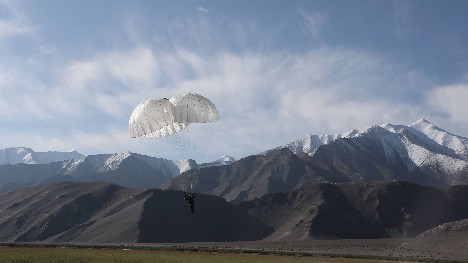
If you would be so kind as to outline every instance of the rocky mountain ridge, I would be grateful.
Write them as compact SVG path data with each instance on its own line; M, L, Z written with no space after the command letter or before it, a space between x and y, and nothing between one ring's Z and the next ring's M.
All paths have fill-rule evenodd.
M102 154L85 156L80 158L49 163L33 164L18 163L13 165L0 165L0 192L10 191L30 186L65 181L98 181L103 182L116 183L124 186L142 188L159 188L163 183L172 178L187 170L200 167L194 160L177 160L173 161L129 152L114 154ZM226 162L216 160L215 162L201 165L211 166L224 165Z
M219 241L253 240L263 239L272 229L219 197L197 194L196 212L192 214L185 201L182 192L172 191L133 189L106 183L87 183L67 182L24 189L13 192L1 194L2 201L0 205L0 241L5 242L45 242L58 243L62 242L81 243L94 243L103 244L107 243L170 242Z
M309 185L322 182L338 183L351 182L391 181L395 180L413 182L421 185L442 186L468 184L468 160L466 154L468 147L468 139L448 133L424 120L420 120L410 126L388 124L355 130L345 134L324 137L312 136L266 152L262 154L242 158L229 166L187 171L165 183L162 188L195 191L221 196L230 201L239 202L252 199L273 192L287 192Z
M20 163L33 164L44 164L54 162L81 158L85 156L73 150L66 152L55 151L41 152L36 152L30 148L22 147L9 147L11 148L0 149L0 165L10 164L12 165Z
M447 184L451 185L468 183L466 173L468 170L468 138L452 134L436 126L424 119L421 119L408 126L402 125L395 125L388 123L360 129L356 129L346 133L331 135L309 135L302 139L291 142L277 148L287 148L297 154L302 152L314 157L318 149L325 145L335 145L341 142L346 148L358 148L362 149L366 148L366 143L372 141L380 147L385 159L389 163L393 163L401 161L408 171L420 169L434 176L439 173L443 174L445 180ZM346 142L353 142L354 144L346 144ZM360 143L363 145L355 145Z
M29 188L1 194L0 213L0 241L5 242L87 243L194 242L256 240L281 241L327 239L346 239L408 237L417 237L422 240L447 231L461 233L459 238L466 237L466 221L468 210L464 202L468 197L468 186L430 187L404 182L355 183L336 184L322 183L290 192L274 193L235 205L213 195L196 194L195 213L192 214L184 199L182 191L150 189L133 189L107 183L89 183L67 182Z
M240 206L248 211L252 216L274 228L274 232L265 239L269 240L335 239L408 237L414 237L427 230L442 224L468 218L468 208L464 203L468 195L468 186L455 186L439 188L422 186L405 182L379 182L369 183L318 184L286 193L277 193L267 194L259 198L241 203ZM466 223L463 227L466 236Z

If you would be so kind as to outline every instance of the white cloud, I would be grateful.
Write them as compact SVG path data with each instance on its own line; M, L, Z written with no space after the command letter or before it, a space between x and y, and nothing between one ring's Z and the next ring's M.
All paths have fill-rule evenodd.
M65 111L69 113L72 111L80 112L80 107L85 107L92 108L106 113L113 117L117 117L128 112L128 106L134 103L137 98L142 98L143 94L154 88L158 77L159 66L151 50L147 48L136 48L131 50L114 51L97 55L88 59L70 62L62 73L63 82L59 84L55 88L55 92L61 100L70 101L67 105L57 104L60 108L66 107Z
M57 72L58 83L46 93L25 94L23 98L31 107L40 110L36 114L37 122L45 122L52 126L43 135L25 136L19 140L18 144L55 145L58 149L74 148L85 153L125 151L149 151L127 136L128 117L133 109L141 100L153 97L169 97L186 92L202 93L217 105L222 117L219 123L188 129L190 145L205 148L203 152L187 158L199 158L206 161L228 153L238 158L257 153L302 137L309 133L341 133L355 128L388 122L401 123L410 123L419 118L424 111L424 105L412 105L399 99L409 92L414 81L414 74L409 72L406 78L397 65L393 65L378 55L364 51L345 49L321 49L298 53L277 53L263 54L247 52L237 54L226 52L205 56L183 49L162 52L144 47L110 51L85 59L71 61L61 70L51 70ZM157 145L173 152L170 146L172 141ZM4 100L5 107L16 107L14 102ZM4 75L0 75L0 84L9 81ZM394 79L396 74L401 74L398 83ZM175 157L165 152L167 158ZM53 130L63 126L65 130ZM25 113L31 114L32 108ZM42 86L39 79L34 79Z
M438 121L446 117L442 127L455 123L464 123L463 131L468 130L468 122L464 116L467 110L462 98L468 97L466 84L462 84L433 88L430 78L419 71L397 63L381 54L360 49L328 48L274 51L275 36L265 31L256 19L239 21L226 18L220 27L210 16L200 15L178 19L168 23L150 19L136 8L123 10L122 31L116 36L110 36L112 48L105 50L91 48L69 58L68 54L59 54L65 47L56 48L40 36L32 40L33 51L13 50L23 56L15 59L10 46L0 48L0 70L0 130L5 136L0 137L0 148L21 145L44 150L76 149L84 153L132 151L158 155L164 153L168 159L179 154L178 147L187 154L184 158L200 158L207 162L225 153L238 158L257 153L302 137L309 133L319 134L340 133L356 128L387 122L398 124L408 124L422 117ZM145 143L130 139L127 134L128 119L135 106L142 100L153 97L170 97L185 92L201 93L217 104L222 118L218 123L188 127L180 137ZM0 40L32 33L41 34L13 2L0 0ZM302 18L304 34L319 41L328 22L327 15L317 11L298 10L296 14ZM402 2L395 2L394 23L404 29L410 23L411 7ZM108 38L111 33L105 32L102 38ZM91 39L82 46L93 45ZM37 51L47 55L31 55ZM199 7L198 12L206 12L205 8Z
M34 33L35 29L29 22L26 16L22 13L20 8L17 7L18 2L14 2L5 0L1 0L0 3L0 39L15 36L27 35L31 33Z
M207 96L217 104L222 116L218 130L214 131L214 141L221 141L225 138L236 143L220 143L219 150L234 155L247 151L255 153L304 136L308 133L340 133L354 128L387 122L410 123L417 119L423 110L421 105L412 105L398 99L410 88L412 76L411 72L405 79L404 73L396 83L393 79L399 69L381 57L367 52L354 50L337 50L324 49L296 54L272 54L266 55L246 53L242 54L222 53L210 58L203 58L187 51L179 52L171 54L174 61L191 61L183 67L176 67L179 74L171 74L178 92L198 92ZM395 98L394 93L400 94ZM180 72L193 72L186 74Z
M80 93L87 92L87 88L88 84L99 79L102 74L102 68L100 64L93 61L86 61L82 62L78 61L79 62L73 62L69 64L66 68L66 72L64 74L64 86L68 89L74 90L76 92Z
M71 62L66 68L65 77L65 85L73 87L79 90L86 90L91 91L95 89L101 89L106 88L98 86L89 87L90 83L101 81L112 78L131 88L145 87L147 88L153 85L158 76L158 65L154 56L151 50L147 48L136 48L129 50L117 51L101 54L90 59Z
M400 99L414 90L415 78L424 79L390 62L378 54L356 49L317 49L294 53L273 52L261 53L251 51L231 52L221 49L215 52L201 53L177 45L171 49L157 49L158 45L145 45L135 20L129 17L127 30L134 48L108 50L91 56L49 64L47 71L54 74L52 83L45 83L41 78L21 67L7 68L0 66L0 88L2 92L0 112L8 121L15 122L16 116L21 114L30 120L27 125L38 127L45 123L44 133L34 132L16 139L18 144L34 147L55 146L59 148L74 148L85 153L124 151L128 150L137 152L143 148L127 136L127 121L134 107L142 100L153 97L169 97L186 92L196 92L208 97L218 106L222 118L216 125L193 128L190 137L192 145L209 145L201 158L208 160L223 154L229 154L239 158L249 154L257 153L312 133L340 133L354 128L387 122L410 123L417 119L425 110L423 105L412 105ZM188 24L173 25L169 32L183 32L192 43L203 43L218 31L202 19L187 29L182 28ZM324 15L316 11L309 13L301 11L308 34L315 38L319 38L326 19ZM237 27L239 36L246 32L244 27ZM16 98L20 98L22 107L18 107ZM10 143L15 139L0 143Z
M209 10L200 6L198 6L197 9L200 13L201 12L205 13L209 12Z
M455 84L451 85L438 87L433 90L427 94L427 99L434 112L441 114L446 118L453 122L461 124L468 128L468 116L467 118L468 106L467 102L468 94L468 84Z
M26 27L18 24L7 21L4 21L0 20L0 39L3 38L16 35L20 35L28 33L32 31L30 27Z
M112 77L120 81L128 86L149 87L153 86L155 81L158 77L158 68L159 66L151 50L147 48L138 48L128 52L111 54L104 62L108 68Z
M307 12L304 10L299 10L298 13L302 16L303 20L303 22L304 30L307 35L311 35L314 39L319 39L324 25L325 24L327 19L325 15L315 10L311 12Z

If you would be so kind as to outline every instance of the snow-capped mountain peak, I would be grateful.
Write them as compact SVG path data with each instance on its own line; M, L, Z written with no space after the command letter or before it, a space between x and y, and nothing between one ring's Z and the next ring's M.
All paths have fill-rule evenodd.
M100 172L105 172L115 170L121 165L122 161L126 159L132 155L132 153L130 152L123 152L125 153L105 154L92 156L95 158L93 158L90 156L87 158L94 161L90 162L93 164L94 168Z
M346 133L331 135L309 135L302 139L291 142L275 149L288 147L293 153L306 153L312 156L316 153L317 149L321 147L342 139L348 139L352 140L352 145L347 143L351 141L342 141L345 146L355 149L366 149L368 143L376 144L384 151L384 155L389 163L400 161L404 163L409 171L413 171L417 168L430 170L434 173L438 173L447 174L449 183L454 183L457 179L453 179L468 168L468 139L464 137L452 134L434 125L425 119L421 119L410 125L395 125L388 123L352 130Z
M25 163L28 164L38 164L54 162L80 158L85 156L74 150L69 151L65 152L56 151L40 152L36 152L30 148L24 147L9 147L11 148L0 149L0 165L9 164Z
M444 146L454 151L458 155L465 157L468 157L468 139L464 137L458 136L450 133L434 125L428 121L424 119L420 119L414 123L409 126L424 134L430 139L434 141L440 145Z
M222 156L215 161L216 162L232 162L236 160L232 157L227 155L224 155Z
M216 160L212 162L204 163L200 164L199 166L200 168L214 166L218 166L229 165L235 162L236 161L233 157L226 155L224 155L222 156Z

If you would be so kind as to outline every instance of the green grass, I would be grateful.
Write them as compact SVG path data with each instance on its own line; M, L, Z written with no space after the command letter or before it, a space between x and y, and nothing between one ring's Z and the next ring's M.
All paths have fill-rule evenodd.
M0 247L0 262L45 262L49 263L56 262L136 262L165 262L169 263L176 262L196 263L215 262L229 263L240 262L252 262L256 263L267 262L321 262L325 263L344 262L348 263L395 262L393 261L370 259L323 258L267 255L233 253L180 251L154 250L128 250L113 248L96 248L48 247L8 246Z

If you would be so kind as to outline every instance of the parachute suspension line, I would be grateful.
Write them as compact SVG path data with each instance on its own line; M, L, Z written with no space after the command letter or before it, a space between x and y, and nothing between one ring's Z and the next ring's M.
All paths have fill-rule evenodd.
M191 136L190 129L185 129L185 130L181 132L176 135L177 139L175 143L178 156L179 159L190 159L191 153L191 149L190 151L191 145L191 139L190 141Z
M195 192L199 189L197 189L198 181L193 175L190 175L188 179L189 179L190 189L191 192Z
M215 145L213 145L213 131L215 127L213 127L217 124L213 123L208 123L207 127L205 128L203 133L200 133L198 146L199 156L206 158L207 153L209 149L215 147Z
M199 123L216 122L219 118L219 114L214 104L208 99L198 94L188 93L175 96L170 99L149 99L142 102L135 108L129 120L129 131L132 138L138 138L139 142L145 146L150 152L156 153L167 159L167 154L173 155L177 153L181 159L193 159L189 157L198 151L205 152L207 147L211 143L212 131L209 129L202 132L194 127L193 132L186 128L192 123ZM159 139L164 137L171 137L169 139ZM196 182L191 186L196 188ZM158 139L153 141L148 139ZM157 142L152 144L150 141ZM151 145L152 149L148 149Z
M138 142L143 146L146 153L150 156L167 159L166 153L167 152L161 149L163 148L159 146L162 144L156 142L152 140L148 140L148 138L152 138L148 136L149 137L138 137Z
M186 155L188 155L186 159L189 159L188 156L193 156L193 147L191 137L192 139L193 133L191 130L187 130L186 132L185 130L184 138L186 143L184 144L185 148L186 149L183 149Z

